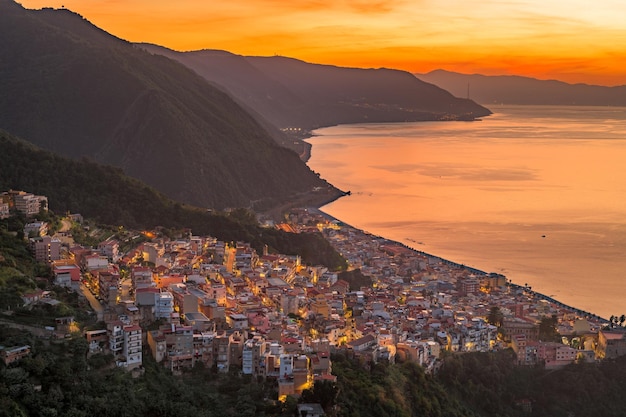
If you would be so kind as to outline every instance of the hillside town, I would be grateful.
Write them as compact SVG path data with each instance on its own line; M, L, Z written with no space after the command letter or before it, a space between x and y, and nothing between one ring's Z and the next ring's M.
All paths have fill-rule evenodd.
M379 362L411 361L434 373L445 354L513 348L520 366L541 365L553 370L577 361L597 361L626 354L626 338L622 326L533 292L530 288L513 284L502 274L487 273L430 255L354 228L313 209L294 209L283 224L269 225L294 233L321 233L348 262L348 271L369 278L371 285L357 285L340 272L317 265L305 265L300 257L256 251L246 242L225 242L209 236L195 236L189 229L173 240L155 231L132 232L129 240L142 241L124 253L121 242L111 237L92 247L76 245L66 227L50 237L46 222L28 222L23 231L35 258L51 266L55 285L76 291L89 302L102 326L96 330L83 330L73 317L57 317L55 327L48 329L53 337L85 337L91 354L106 352L114 355L116 365L135 374L141 374L144 355L149 355L176 374L200 364L221 373L236 370L255 377L277 379L279 399L299 395L316 381L335 381L330 353L343 351L366 366ZM15 208L27 217L46 209L47 198L20 191L11 191L0 194L0 214ZM13 346L1 350L5 365L29 355L29 346ZM24 306L53 302L49 291L39 290L22 296ZM76 214L67 216L63 222L81 225L82 217ZM546 341L546 322L554 337Z

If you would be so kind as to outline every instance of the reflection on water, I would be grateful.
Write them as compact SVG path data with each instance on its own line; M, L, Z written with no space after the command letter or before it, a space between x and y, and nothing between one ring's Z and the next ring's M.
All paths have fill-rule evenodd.
M347 125L321 129L309 140L313 145L310 167L336 186L353 193L322 209L348 223L378 235L400 241L418 249L487 271L501 272L518 284L528 283L536 290L555 297L563 302L605 317L626 313L625 295L626 249L626 108L530 106L509 106L492 109L494 115L477 122L441 122Z

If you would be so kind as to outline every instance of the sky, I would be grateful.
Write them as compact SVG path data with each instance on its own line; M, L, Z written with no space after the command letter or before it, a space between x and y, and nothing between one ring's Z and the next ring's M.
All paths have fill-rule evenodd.
M97 26L114 35L132 42L149 42L180 51L219 49L242 55L270 56L281 55L315 63L368 68L384 67L422 73L437 69L489 75L520 75L543 79L556 79L568 82L604 85L626 85L626 2L621 0L328 0L31 0L18 0L25 8L64 7L78 13Z

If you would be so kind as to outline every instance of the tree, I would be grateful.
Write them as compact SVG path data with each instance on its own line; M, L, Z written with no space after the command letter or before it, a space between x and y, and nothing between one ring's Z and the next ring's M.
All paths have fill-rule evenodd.
M556 328L558 321L556 315L552 315L551 317L543 316L541 320L539 327L539 336L540 340L547 341L560 341L560 335Z
M326 380L316 381L311 389L304 390L301 397L302 402L309 403L319 403L326 412L329 412L335 404L338 396L338 388L336 383Z
M498 327L501 327L503 322L504 316L502 312L498 306L493 306L495 307L491 307L490 311L487 317L487 320L489 323Z

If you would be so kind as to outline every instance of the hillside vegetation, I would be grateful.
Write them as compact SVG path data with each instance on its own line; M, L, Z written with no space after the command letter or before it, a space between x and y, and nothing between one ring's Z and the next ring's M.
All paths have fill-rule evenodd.
M573 365L558 371L514 367L508 351L490 354L470 353L447 358L439 375L428 375L415 363L378 364L369 369L356 360L341 354L333 356L333 368L338 377L338 383L316 382L313 388L304 392L300 401L321 403L329 416L386 417L496 417L623 416L626 405L622 394L626 386L626 358L599 365ZM81 337L45 343L25 332L5 327L0 324L0 344L7 346L31 345L33 355L10 367L0 366L0 416L112 416L294 416L297 400L291 397L284 403L276 402L277 386L273 379L261 382L236 373L217 374L200 366L176 377L152 360L149 354L144 356L145 373L137 378L113 366L111 356L99 354L87 358L87 341Z
M174 229L189 228L196 234L214 236L225 241L239 241L250 242L260 254L266 244L270 251L293 255L300 254L306 263L325 265L332 269L341 269L345 267L345 261L320 234L295 234L258 226L254 215L242 209L236 210L229 215L218 212L211 214L204 209L174 202L145 184L124 175L121 170L86 160L74 160L62 157L18 139L0 130L0 190L15 189L24 190L48 197L50 209L59 214L69 211L108 225L120 225L133 229L149 229L161 226Z

